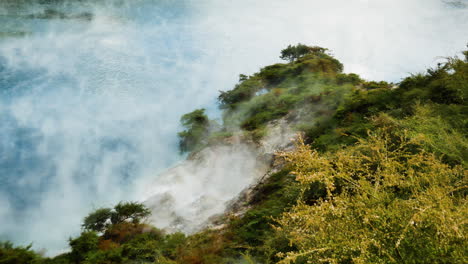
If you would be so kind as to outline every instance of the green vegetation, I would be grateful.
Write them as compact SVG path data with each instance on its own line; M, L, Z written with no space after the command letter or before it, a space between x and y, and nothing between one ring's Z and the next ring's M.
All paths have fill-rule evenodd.
M308 47L306 52L289 64L276 64L262 68L259 72L251 76L242 78L232 91L222 92L219 97L220 106L224 111L224 129L228 131L241 128L247 131L261 131L268 122L288 115L297 110L316 113L323 103L332 104L337 104L344 95L361 78L354 74L342 74L343 65L329 54L326 49L318 47ZM329 95L325 100L321 100L324 94ZM289 47L295 49L302 46Z
M24 247L15 247L12 243L7 241L8 242L0 242L0 263L5 264L30 264L41 263L41 258L38 254L31 250L32 245Z
M466 263L466 215L468 211L466 204L466 171L460 166L452 167L442 162L433 154L425 152L418 137L412 137L399 129L384 125L364 139L359 139L358 144L333 153L321 154L300 142L295 151L281 154L293 166L293 173L304 189L308 190L317 182L322 184L324 195L313 204L308 204L302 197L293 209L278 220L277 231L283 233L297 249L279 255L283 259L278 263L306 263L320 260L327 263Z
M267 123L285 117L302 136L293 152L278 153L279 170L255 188L253 195L246 203L246 211L240 215L227 215L219 227L190 235L165 233L143 222L150 212L139 203L121 203L113 208L100 208L85 217L81 236L69 240L71 251L51 259L41 257L28 247L15 247L9 243L0 244L0 263L165 263L170 264L292 263L466 263L468 259L467 227L468 105L468 51L463 52L464 58L452 58L423 74L411 75L398 84L362 80L357 74L343 74L343 65L324 49L300 45L287 47L282 56L290 63L267 66L251 76L240 75L239 82L231 91L222 92L219 97L224 123L220 129L213 129L203 109L196 110L180 118L185 130L179 134L182 152L198 151L209 144L214 144L240 130L257 140L268 133Z
M101 208L96 210L88 215L84 220L82 227L86 230L98 232L102 232L106 230L108 226L113 225L119 224L128 221L137 224L143 219L144 219L150 215L150 210L143 205L139 203L131 202L121 202L114 207L114 209L106 208Z
M179 148L181 152L188 152L193 151L199 149L205 142L204 141L209 133L209 129L210 123L208 118L205 113L204 114L205 109L197 109L190 113L183 115L180 120L182 125L186 130L178 133L179 138L180 140L179 144Z
M463 53L465 58L452 58L425 73L409 76L399 84L363 80L359 75L342 73L343 66L323 48L310 53L302 44L284 49L281 56L291 63L268 66L251 76L242 75L238 84L231 91L223 92L219 95L220 106L224 111L224 131L234 131L240 127L254 137L265 135L268 122L285 116L298 131L303 133L308 155L315 157L299 166L297 159L288 159L288 169L274 175L259 187L248 211L243 216L230 218L224 234L224 249L215 256L225 256L222 262L203 261L199 263L230 263L227 256L240 258L245 254L259 263L393 263L434 263L464 263L466 255L464 237L466 230L466 171L468 156L467 128L468 50ZM314 169L325 178L305 182L297 178L298 168L304 170L310 177ZM381 219L375 227L363 225L364 213L368 219L371 214ZM327 162L332 169L312 167L317 159ZM414 213L422 221L420 226L407 226ZM371 160L376 152L387 152L380 160ZM356 176L351 183L345 176L354 170ZM349 163L339 164L334 159L348 157ZM387 164L389 155L395 155L393 163ZM441 201L429 201L431 197L435 197L436 192ZM340 207L339 218L332 209ZM419 208L426 208L423 214L416 214ZM443 228L437 227L442 224L445 216L447 221ZM341 204L333 204L341 199L346 200ZM302 223L296 223L294 219L302 218ZM421 184L419 189L409 184ZM365 196L372 190L375 196ZM353 211L374 208L365 212ZM207 232L206 237L216 236ZM333 177L334 173L343 177ZM427 186L428 181L435 186ZM334 189L327 188L331 183Z
M178 249L186 240L186 235L179 233L166 235L161 231L144 223L144 219L151 213L143 204L134 202L118 203L113 209L104 208L98 209L88 215L83 222L83 231L78 237L68 239L71 251L53 258L45 258L31 250L31 246L25 247L15 247L9 242L0 244L0 263L13 264L70 264L74 263L93 264L124 263L176 263L170 260L178 257Z
M261 203L256 203L242 218L233 220L226 234L261 263L318 263L320 259L325 263L466 263L466 221L466 172L461 165L451 166L426 151L427 139L419 133L411 133L387 115L383 114L370 120L377 129L366 138L358 139L358 143L337 151L331 151L323 154L311 150L309 146L299 144L297 152L283 154L300 186L279 180L275 174L259 193ZM278 219L275 228L268 226ZM288 205L297 203L291 211ZM232 245L227 244L227 251ZM450 139L444 138L446 144ZM270 193L272 187L276 192Z
M287 61L292 62L308 54L322 54L324 53L328 50L326 49L318 46L310 47L300 43L294 46L290 45L287 48L282 50L280 58L284 60L289 60Z

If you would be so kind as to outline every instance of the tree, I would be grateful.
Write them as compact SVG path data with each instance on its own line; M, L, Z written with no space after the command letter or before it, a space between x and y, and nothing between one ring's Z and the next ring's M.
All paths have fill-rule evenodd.
M186 130L178 133L179 139L179 148L182 153L192 151L199 147L203 140L207 135L209 131L209 120L205 113L204 114L205 109L198 109L186 114L182 116L180 120L182 125Z
M101 208L96 210L85 217L82 226L85 230L99 232L104 232L111 224L113 225L128 221L132 223L137 224L141 222L145 218L149 216L151 212L144 204L136 202L119 202L113 209L107 208Z
M72 249L70 255L70 259L75 263L79 263L85 259L87 254L90 252L98 250L99 237L96 232L92 231L86 231L81 233L79 237L72 239L71 237L69 240L69 244Z
M113 211L111 215L111 220L112 224L117 224L126 221L130 220L132 223L137 224L143 219L149 216L151 212L144 204L135 202L121 202L115 206Z
M299 43L295 46L289 45L286 49L282 49L280 58L292 62L308 54L324 54L327 50L328 49L317 46L309 46Z
M84 218L84 222L82 226L85 230L92 230L98 232L103 232L107 225L112 214L112 210L109 208L100 208L91 213L86 217Z
M239 82L242 82L248 79L250 77L244 74L240 74L239 77Z

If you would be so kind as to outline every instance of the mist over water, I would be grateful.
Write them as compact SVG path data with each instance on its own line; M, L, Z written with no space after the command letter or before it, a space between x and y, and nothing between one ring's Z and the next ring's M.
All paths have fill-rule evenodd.
M91 12L93 16L92 20L74 19L39 19L23 18L17 25L28 34L22 37L2 39L0 44L1 64L1 134L0 157L2 224L0 234L5 238L23 242L33 241L36 246L59 249L65 245L68 237L78 231L82 217L94 207L109 206L120 200L130 200L136 197L135 183L145 177L154 176L180 159L177 153L177 140L178 120L181 115L195 107L210 104L217 91L207 92L203 74L197 74L199 52L191 44L192 36L184 21L190 14L183 4L163 8L148 1L136 1L135 6L105 4L85 6L83 12ZM42 14L47 7L38 6L24 10L19 15ZM67 15L73 12L72 6L53 6Z
M46 248L53 254L66 248L67 237L78 234L82 218L93 208L112 205L121 200L142 199L141 186L154 181L163 170L174 165L183 158L177 152L177 135L179 116L196 108L206 107L212 115L218 116L215 100L219 90L231 89L240 73L252 74L261 67L278 61L279 51L289 44L300 42L330 48L344 64L346 72L355 72L370 79L398 81L410 72L417 72L435 63L436 56L452 56L466 44L467 10L464 6L448 5L439 0L391 1L275 1L209 1L155 0L103 1L16 1L0 2L0 238L26 244L33 242L36 248ZM222 173L221 164L231 164L224 159L216 172ZM216 184L222 183L222 177L217 177ZM224 192L209 191L219 196Z

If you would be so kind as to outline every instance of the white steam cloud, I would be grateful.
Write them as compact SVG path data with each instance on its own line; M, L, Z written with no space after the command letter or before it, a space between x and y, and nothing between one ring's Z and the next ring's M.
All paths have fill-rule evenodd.
M200 162L177 180L168 173L158 174L181 159L177 152L178 119L181 115L196 108L207 107L212 114L217 115L215 99L219 91L232 88L239 73L251 74L261 67L278 61L279 51L289 44L302 43L328 47L344 63L346 72L355 72L369 79L398 81L409 73L421 71L435 63L437 56L450 56L462 49L467 42L468 14L464 0L452 6L441 0L387 0L375 1L353 0L316 1L304 0L246 0L232 1L208 0L194 1L160 0L70 2L53 7L66 12L88 12L93 14L92 19L29 19L25 15L44 12L46 6L28 5L15 14L4 2L0 3L0 32L22 31L25 35L0 38L0 239L11 239L18 243L34 242L36 248L46 247L53 254L66 248L67 237L79 233L81 219L93 208L112 205L121 200L144 199L140 186L155 182L160 185L147 196L164 191L185 197L185 205L176 200L173 211L187 221L201 222L212 213L222 211L222 204L254 179L255 174L239 175L257 166L250 151L242 149L229 159L230 149L222 150L213 163ZM216 210L207 209L202 215L197 211L183 211L199 197L207 197ZM216 170L207 170L207 166L214 166ZM203 182L212 182L204 189ZM165 182L163 176L172 182Z
M222 213L227 203L237 195L247 186L267 172L267 160L260 159L255 148L246 144L241 143L230 146L219 146L207 148L197 154L195 158L186 161L162 174L146 187L145 196L150 198L144 202L152 209L153 214L150 220L159 227L171 231L181 231L189 233L197 231L205 225L209 217Z

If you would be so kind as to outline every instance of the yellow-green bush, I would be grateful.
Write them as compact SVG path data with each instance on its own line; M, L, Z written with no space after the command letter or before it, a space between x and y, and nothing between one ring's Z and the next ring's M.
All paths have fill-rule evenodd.
M278 219L277 232L284 234L297 249L292 251L279 253L282 260L278 263L466 263L468 245L466 238L468 209L466 205L467 171L460 166L452 167L443 163L433 154L425 152L418 137L405 136L405 131L394 131L390 128L382 128L372 133L365 139L359 139L358 144L334 153L319 154L300 141L295 151L280 155L291 164L297 180L305 191L317 182L322 183L327 193L326 197L318 200L316 204L306 204L302 197L291 211L285 213Z

